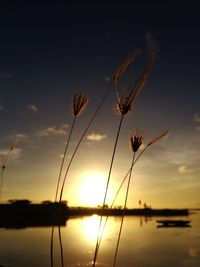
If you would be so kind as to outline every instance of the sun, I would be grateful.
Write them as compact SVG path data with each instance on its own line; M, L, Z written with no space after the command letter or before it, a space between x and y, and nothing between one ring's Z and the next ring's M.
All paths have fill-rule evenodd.
M106 175L100 172L96 171L89 171L91 172L86 172L81 175L80 178L78 188L78 196L79 203L83 206L93 206L102 205L105 192L106 182ZM110 198L108 194L108 202Z

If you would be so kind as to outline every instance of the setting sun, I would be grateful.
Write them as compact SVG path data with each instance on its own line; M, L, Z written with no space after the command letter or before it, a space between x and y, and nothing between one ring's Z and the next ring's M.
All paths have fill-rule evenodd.
M105 191L106 181L106 175L100 172L92 171L83 174L80 176L78 192L78 198L81 205L86 206L93 206L102 205L104 195ZM110 196L109 195L108 198L108 202L110 198Z

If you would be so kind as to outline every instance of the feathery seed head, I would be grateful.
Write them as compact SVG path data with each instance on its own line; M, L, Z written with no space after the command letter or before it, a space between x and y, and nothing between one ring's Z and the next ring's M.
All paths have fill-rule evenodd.
M125 95L126 96L123 96L118 98L117 109L118 113L122 116L126 115L126 114L132 110L133 110L133 102L132 98L129 97Z
M73 113L75 117L79 116L84 110L86 107L88 103L88 99L81 94L78 96L75 94L73 98Z
M13 141L10 146L10 150L13 150L19 142L19 138L17 136Z
M129 65L135 60L138 53L138 51L137 51L133 52L134 53L128 55L128 56L121 64L116 71L114 75L114 81L117 83L118 82L120 78L123 74Z
M168 131L164 131L166 130L162 131L155 135L150 141L147 145L148 146L149 146L155 143L165 136L167 135Z
M140 147L141 146L144 139L144 137L143 133L137 130L136 130L135 134L131 136L130 137L130 141L131 147L133 151L133 152L137 152Z
M120 95L118 86L116 86L116 93L118 101L117 105L117 109L118 113L122 115L126 115L128 112L132 110L137 98L140 94L145 84L147 79L156 59L158 52L158 50L154 50L151 55L149 59L146 67L143 72L137 80L137 81L128 86L126 84L125 88L124 93L121 97ZM132 61L128 58L119 68L117 72L116 72L118 75L115 74L116 80L117 81L127 67ZM137 53L135 53L134 55L134 59L135 57Z

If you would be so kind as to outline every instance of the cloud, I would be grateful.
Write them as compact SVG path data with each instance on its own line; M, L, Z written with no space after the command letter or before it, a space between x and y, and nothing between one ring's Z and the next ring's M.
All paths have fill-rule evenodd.
M105 77L105 82L110 82L111 78L110 80L110 77Z
M2 104L0 102L0 110L3 110L4 109Z
M25 134L21 133L17 134L16 133L15 137L21 139L27 139L29 137Z
M66 124L61 125L60 127L56 126L52 126L42 129L41 129L37 132L37 136L41 137L52 136L58 135L62 135L66 134L66 129L67 131L68 125Z
M16 148L14 149L13 149L8 160L8 164L10 162L16 162L14 163L20 162L18 161L22 158L23 154L23 150L20 148ZM0 150L0 156L1 160L0 164L4 164L6 159L9 152L9 150L7 149L4 149Z
M178 167L178 170L179 174L185 174L194 172L196 170L189 168L189 167L185 165L182 165Z
M194 115L194 119L196 122L200 122L200 114L196 113Z
M104 135L96 133L92 133L87 136L87 140L92 141L97 141L98 142L103 140L108 137L106 136L108 135Z
M200 124L199 126L200 120L200 114L196 113L194 115L194 120L197 124L198 123L196 127L196 131L197 129L199 132L200 128Z
M32 112L38 112L38 107L36 105L32 104L28 105L27 104L27 109Z

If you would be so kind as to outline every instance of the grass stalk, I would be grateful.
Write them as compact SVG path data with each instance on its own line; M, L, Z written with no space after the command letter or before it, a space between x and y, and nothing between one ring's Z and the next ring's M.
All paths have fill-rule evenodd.
M64 175L63 181L61 187L59 198L59 203L63 202L62 201L63 192L66 181L70 168L78 150L80 145L82 142L91 125L95 119L98 113L102 107L112 87L113 83L113 80L110 85L108 87L99 104L96 110L91 118L88 123L77 144L71 157ZM69 136L67 144L65 148L64 155L61 165L59 173L59 176L56 189L55 201L55 205L56 204L61 177L62 172L65 158L70 140L71 139L72 131L74 127L76 116L77 118L78 113L76 108L74 108L74 118L73 122ZM54 226L53 224L51 235L51 254L50 259L51 257L51 267L55 266L54 265L53 258L53 248L54 230ZM77 102L74 101L74 106L77 106ZM80 105L78 105L78 108L80 108Z
M125 199L124 203L123 214L121 220L121 222L118 236L115 252L113 263L113 267L115 267L117 258L117 256L119 248L120 240L122 232L123 224L126 210L127 206L128 195L129 191L130 183L132 175L133 165L134 165L135 155L136 154L134 151L133 156L131 166L129 174L128 182L127 187Z
M167 135L168 131L161 131L153 137L135 159L135 155L131 165L125 176L120 185L117 191L110 207L111 210L115 203L115 202L120 191L128 176L129 175L130 177L130 172L131 172L134 166L147 149L153 144L157 142L162 138ZM109 217L110 216L107 216L103 226L101 236L99 242L99 246L100 246L102 239L103 234L107 221Z
M148 147L147 145L140 153L137 157L132 163L132 164L126 174L119 187L117 191L110 207L110 209L112 209L114 205L119 193L121 190L121 189L127 178L130 173L131 170L142 155L146 150ZM108 220L109 216L106 216L106 218L104 224L102 228L102 232L99 242L99 248L102 240L102 238L105 228L106 224Z
M55 266L54 265L53 258L53 249L54 237L54 233L55 215L57 207L56 205L58 193L61 178L64 164L66 157L66 156L68 149L71 138L74 128L76 120L76 118L78 117L74 116L72 124L69 135L67 141L64 151L63 157L62 159L60 168L59 173L56 189L55 197L54 201L53 216L53 222L51 234L50 250L51 258L51 267Z
M0 202L1 200L2 193L3 187L3 185L5 177L4 175L5 171L6 168L9 160L14 149L19 141L18 137L17 139L16 137L11 144L7 154L6 156L2 162L0 177Z
M60 249L61 263L61 267L64 267L64 259L63 248L62 241L61 228L59 224L58 228L59 240Z
M72 125L70 131L67 142L67 144L66 144L63 156L60 168L59 175L57 183L55 198L54 202L56 203L58 194L59 187L62 173L64 164L65 161L68 148L71 138L75 124L77 118L76 115L73 119Z
M69 162L64 176L63 182L61 188L60 194L59 201L61 204L63 193L63 192L66 180L67 177L73 161L75 157L79 147L83 140L91 125L95 119L98 113L102 107L105 101L105 100L109 93L112 87L113 83L113 80L110 85L108 87L97 108L96 110L89 121L78 142L76 146Z
M120 119L120 120L119 124L115 141L112 156L109 171L107 180L105 192L103 202L102 208L104 209L104 208L106 201L107 194L110 180L112 171L113 164L115 156L117 146L119 138L120 131L122 126L123 118L124 120L124 115L122 115ZM99 224L98 233L96 244L94 256L93 263L93 265L91 266L95 267L97 257L99 248L99 242L101 238L101 232L102 220L102 216L101 216Z

